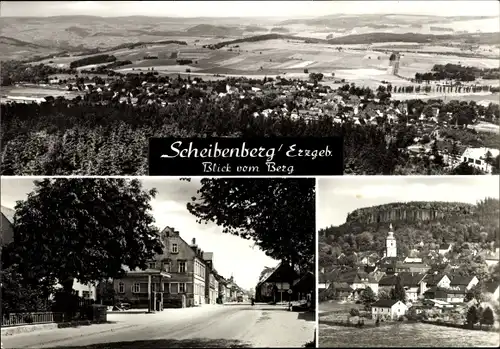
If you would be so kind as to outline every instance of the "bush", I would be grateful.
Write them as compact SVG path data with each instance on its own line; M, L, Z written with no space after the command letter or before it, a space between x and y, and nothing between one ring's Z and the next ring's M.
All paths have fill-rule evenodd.
M354 308L351 308L350 313L351 316L359 316L360 313L358 309Z
M309 70L308 69L304 69L304 73L307 74L309 73Z

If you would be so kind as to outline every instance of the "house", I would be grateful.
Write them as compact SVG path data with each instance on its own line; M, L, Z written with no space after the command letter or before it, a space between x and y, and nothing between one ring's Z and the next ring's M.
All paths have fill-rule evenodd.
M315 292L316 282L314 274L311 272L306 272L301 278L295 282L293 286L293 290L297 295L297 300L304 300L308 302L313 306L315 305Z
M392 290L395 286L399 277L401 281L401 285L404 287L407 299L412 302L417 301L419 297L421 297L425 291L425 284L423 280L426 274L420 273L403 272L396 275L387 275L379 280L379 288L388 291Z
M422 258L416 257L408 257L410 256L406 257L403 261L403 263L422 263Z
M1 206L1 227L0 246L2 247L14 241L14 227L13 229L15 211L6 207Z
M292 290L293 284L299 280L299 275L288 263L280 262L277 267L265 274L256 286L256 300L260 302L279 302L292 300L294 293L291 294L287 291Z
M408 309L407 305L401 301L395 300L388 300L384 299L376 302L372 304L372 318L375 319L380 318L387 319L391 319L393 320L405 315Z
M439 246L438 252L440 255L444 255L449 252L450 252L452 248L452 244L446 243L444 243Z
M139 270L128 271L123 278L112 280L118 298L123 302L130 303L137 306L143 306L148 304L148 298L151 294L163 300L162 307L187 307L205 304L205 287L206 267L202 251L196 246L195 241L190 245L180 237L179 232L170 227L166 227L161 233L161 239L164 247L162 253L158 255L148 263L148 267L145 271Z
M430 288L431 287L445 288L449 288L451 283L450 279L447 275L443 274L432 274L434 275L427 274L423 280L426 284L426 287Z
M479 169L487 173L492 173L492 168L491 164L487 163L487 158L489 154L491 158L495 158L500 155L500 150L492 148L480 147L482 148L472 148L468 147L464 152L461 157L463 161L474 167Z
M427 290L424 294L425 299L430 299L442 301L448 303L464 303L465 297L467 290L464 286L456 286L444 288L433 286Z
M496 300L498 303L500 300L500 287L498 283L492 282L490 283L486 283L485 286L485 291L490 294L492 295L492 299Z
M342 283L347 283L352 290L358 290L360 291L370 287L376 295L378 292L378 282L374 278L372 274L367 273L363 270L357 270L353 270L348 272L340 273L335 281Z
M218 283L215 276L215 271L213 261L213 252L203 252L203 258L205 262L206 266L205 271L205 304L216 304L218 297ZM195 245L195 239L193 239L193 245Z
M354 291L347 283L343 282L333 282L330 286L333 292L333 299L345 301L354 299L353 298L353 293Z
M218 277L219 297L220 303L223 303L227 301L229 297L229 291L227 287L228 281L223 277L219 275Z
M476 276L452 276L451 278L450 287L459 286L464 286L466 290L470 290L473 287L478 284L479 280Z
M493 251L488 251L487 253L483 253L482 256L483 256L485 261L488 266L489 267L495 265L499 263L500 255L500 250L498 247Z
M431 268L427 264L423 263L413 263L415 262L410 263L398 262L395 266L395 272L398 273L402 272L419 273L427 273Z

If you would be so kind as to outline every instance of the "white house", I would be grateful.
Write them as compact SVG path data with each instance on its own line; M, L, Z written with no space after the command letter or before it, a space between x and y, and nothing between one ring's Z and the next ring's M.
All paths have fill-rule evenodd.
M426 275L426 277L422 280L425 282L424 287L426 289L431 287L444 288L449 288L451 283L451 282L450 278L446 275L443 274L439 275Z
M407 305L401 301L384 299L376 302L372 304L372 319L380 318L393 319L393 320L405 315L408 309Z
M406 263L422 263L422 258L416 257L406 257L403 262Z
M486 163L485 161L488 152L492 158L496 158L500 154L500 150L492 148L480 147L482 148L467 148L464 152L461 157L463 162L467 162L469 165L479 169L487 173L492 173L492 166Z
M441 255L443 255L451 251L452 247L452 244L446 243L439 245L439 249L438 253Z

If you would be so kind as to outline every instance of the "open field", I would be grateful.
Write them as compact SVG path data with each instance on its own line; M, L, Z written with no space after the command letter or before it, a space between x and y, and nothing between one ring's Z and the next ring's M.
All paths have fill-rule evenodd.
M333 326L322 324L320 318L319 333L319 347L475 347L479 346L490 347L498 347L500 341L498 333L493 331L488 332L473 330L468 330L418 323L397 323L393 325L362 329L349 327Z
M74 91L70 91L54 88L39 86L41 87L21 86L15 86L11 87L2 87L2 95L11 96L36 97L41 97L52 96L54 97L63 96L68 99L71 99L79 95L83 95L83 92Z

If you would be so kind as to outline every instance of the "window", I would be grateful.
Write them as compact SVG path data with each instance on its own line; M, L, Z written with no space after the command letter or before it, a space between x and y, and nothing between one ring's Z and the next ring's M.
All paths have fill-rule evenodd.
M468 161L469 163L473 163L474 160L471 158L469 158Z
M475 164L480 165L481 165L482 161L481 163L481 160L475 160Z
M152 262L148 263L148 268L151 269L156 269L156 262Z
M184 293L185 291L185 283L178 283L178 293Z
M140 283L134 283L132 287L132 293L140 293Z
M184 261L180 261L179 263L178 261L178 272L181 273L185 273L186 271L186 263Z
M121 294L125 293L125 286L123 282L120 282L118 286L118 293L123 293Z
M168 273L170 272L170 262L164 262L163 267L164 271Z
M172 243L172 247L171 252L174 253L178 253L178 244L176 243Z
M90 297L90 292L88 291L82 291L82 298L87 299L91 298Z

